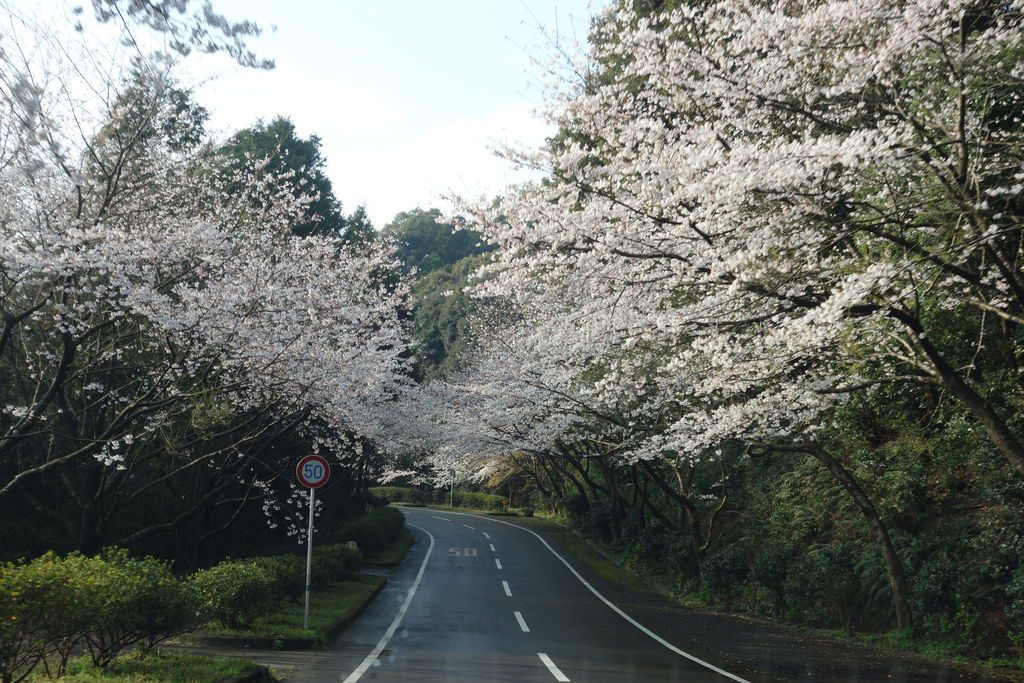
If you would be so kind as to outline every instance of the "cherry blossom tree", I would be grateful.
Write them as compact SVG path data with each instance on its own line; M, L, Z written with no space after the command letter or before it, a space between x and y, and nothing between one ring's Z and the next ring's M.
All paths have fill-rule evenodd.
M564 72L548 99L547 118L562 131L549 145L534 151L507 151L509 158L546 172L546 179L513 189L495 207L464 202L468 225L502 247L483 292L510 297L554 320L544 351L576 376L560 388L585 386L587 407L632 404L616 413L639 434L621 440L620 458L643 461L664 453L699 461L730 443L757 449L794 449L816 455L839 478L864 513L886 560L898 623L908 625L905 582L886 532L870 502L827 447L831 415L850 395L892 382L939 388L961 403L1011 466L1024 475L1024 456L1019 425L1020 238L1021 17L1018 7L997 3L927 0L900 2L827 0L783 5L734 0L683 7L649 17L615 6L597 20L590 52ZM962 321L960 331L950 335L949 318Z
M0 180L5 192L0 208L0 375L5 379L0 414L0 496L19 495L45 513L33 481L56 475L80 509L79 547L91 551L105 538L99 528L121 508L185 477L205 472L200 494L186 500L168 517L114 540L132 543L232 500L239 505L283 491L271 484L291 471L268 454L289 433L348 467L360 466L370 442L381 452L395 439L390 405L411 391L402 311L407 293L387 241L356 248L325 237L293 238L293 226L309 219L307 208L316 199L292 172L272 172L267 159L252 159L225 172L201 129L205 114L172 79L169 60L137 54L123 80L88 71L89 60L70 68L71 48L35 32L41 56L20 63L9 50L0 64ZM142 4L97 3L99 17L171 31L178 52L207 34L174 24L188 3ZM222 24L207 9L202 20L210 31L238 37L251 34L250 28ZM214 43L208 46L247 60L238 42ZM16 45L22 34L2 36L5 45ZM238 513L221 515L229 524Z

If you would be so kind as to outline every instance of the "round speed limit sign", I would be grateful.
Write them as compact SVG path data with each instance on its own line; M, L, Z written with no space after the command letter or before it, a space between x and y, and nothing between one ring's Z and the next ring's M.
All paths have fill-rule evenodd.
M312 455L304 457L300 460L296 468L296 473L299 483L304 487L313 489L321 487L328 481L330 474L330 467L327 461L323 457L316 455Z

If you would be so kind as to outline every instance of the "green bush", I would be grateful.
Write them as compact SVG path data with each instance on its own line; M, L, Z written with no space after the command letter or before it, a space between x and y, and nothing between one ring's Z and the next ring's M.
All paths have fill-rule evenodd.
M388 502L401 502L415 504L426 504L432 501L432 493L408 487L398 487L383 486L369 488L369 493L374 496Z
M389 507L382 507L373 510L365 515L345 525L336 535L341 542L354 541L361 552L373 552L385 548L397 539L404 526L404 516L398 509Z
M823 621L851 628L854 620L854 609L860 587L860 580L856 570L856 557L854 545L848 541L817 548L806 554L789 569L784 586L784 602L800 616L819 622Z
M456 507L462 507L482 510L495 511L503 510L507 502L506 499L501 496L493 494L478 492L460 491L456 490L454 493L454 503Z
M249 559L269 572L274 576L273 591L276 606L285 600L301 596L305 589L305 558L297 555L286 554L284 555L255 557Z
M342 544L334 544L313 548L313 559L311 571L311 583L320 586L346 578L358 569L361 559L361 553Z
M595 534L598 538L604 542L610 542L614 537L614 532L616 524L616 517L611 505L607 502L602 500L592 503L587 516L585 527L588 532Z
M100 557L86 557L74 552L62 558L51 552L26 563L0 565L0 680L16 680L26 675L45 657L49 672L58 676L64 674L71 652L84 645L96 666L104 666L127 647L137 643L144 652L163 639L196 627L195 605L187 588L173 576L167 564L151 558L131 558L125 550L110 549Z
M750 579L769 591L773 602L773 611L776 616L780 616L784 610L784 599L785 583L792 551L789 547L773 545L767 547L757 556L751 568Z
M153 558L132 558L125 549L107 549L101 558L89 560L89 586L95 611L93 622L83 637L95 666L104 667L125 648L140 642L143 651L147 651L163 640L194 628L197 624L192 592L174 577L168 564Z
M61 633L62 624L72 625L81 611L68 609L73 605L73 592L69 590L62 561L54 553L48 553L29 564L6 563L0 566L0 681L19 680L30 672L50 652L54 651L55 640L71 633Z
M571 493L564 496L559 500L558 504L572 522L577 525L581 525L590 508L589 500L583 495L579 493Z
M725 600L727 606L731 606L732 602L742 589L748 577L749 569L742 549L737 546L729 546L710 554L705 560L702 566L702 584L705 589Z
M216 620L230 628L244 628L250 625L254 619L270 612L280 603L281 598L277 576L267 563L261 560L228 560L208 569L197 572L189 577L189 582L195 591L201 615L207 620Z
M673 532L668 535L664 561L664 569L680 574L682 579L686 580L691 579L695 580L698 576L697 556L692 535L686 532Z

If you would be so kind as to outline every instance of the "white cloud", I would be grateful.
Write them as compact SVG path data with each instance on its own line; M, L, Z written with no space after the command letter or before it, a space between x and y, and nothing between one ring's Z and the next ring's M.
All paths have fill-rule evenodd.
M241 69L218 63L220 77L207 78L197 90L197 99L211 110L213 129L225 136L258 120L281 115L291 117L301 135L316 134L321 138L330 178L347 212L364 203L374 224L381 228L398 212L420 206L443 206L442 194L494 195L509 183L522 177L506 162L495 157L490 148L506 143L540 144L551 130L531 113L531 105L519 100L480 116L449 119L431 126L421 123L415 112L407 112L382 91L338 77L319 77L281 61L276 69L267 73Z
M539 144L551 130L532 114L529 105L517 103L483 116L458 118L408 135L388 136L349 152L348 161L330 162L331 175L338 188L339 194L350 206L365 202L376 225L382 226L398 212L416 207L444 206L443 196L454 193L469 196L498 194L507 184L523 179L524 174L493 154L492 147L509 143Z

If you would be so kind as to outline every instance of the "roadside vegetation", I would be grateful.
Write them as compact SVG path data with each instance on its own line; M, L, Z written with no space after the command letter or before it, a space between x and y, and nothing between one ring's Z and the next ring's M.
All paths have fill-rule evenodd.
M389 502L395 502L419 505L434 505L447 506L454 500L454 507L459 507L487 511L505 511L508 507L508 499L497 494L459 489L455 489L453 496L450 492L440 489L420 489L409 487L370 487L369 493Z
M192 655L176 652L159 652L140 657L120 657L105 667L96 667L88 657L73 658L69 663L67 674L62 680L66 683L195 683L199 681L226 681L239 679L261 668L243 659ZM40 672L30 676L26 681L45 681L50 679ZM257 680L261 683L271 683L276 679L269 675Z

